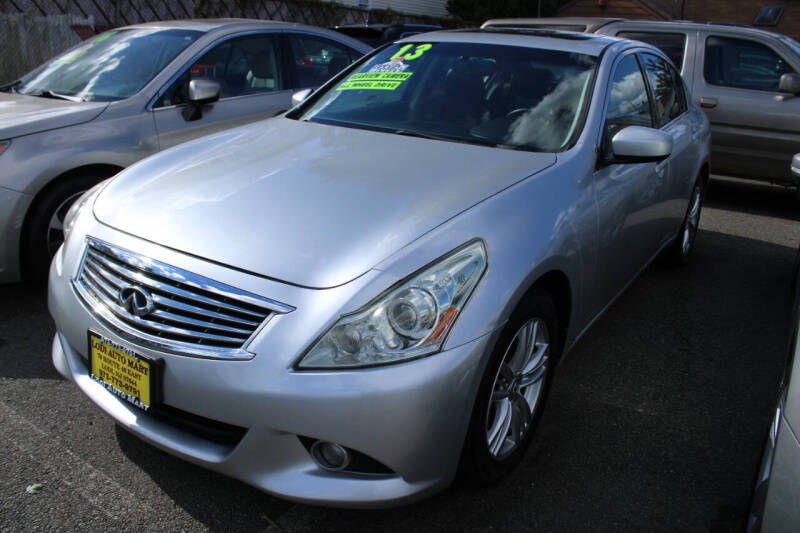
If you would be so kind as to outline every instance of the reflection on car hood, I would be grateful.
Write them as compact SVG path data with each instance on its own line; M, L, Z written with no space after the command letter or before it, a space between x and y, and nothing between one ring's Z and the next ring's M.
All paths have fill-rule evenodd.
M123 231L181 251L294 284L318 288L337 286L356 278L394 252L455 215L508 186L555 163L555 155L515 151L302 122L280 117L194 141L150 158L124 171L107 186L94 205L94 214L101 222Z
M76 102L10 93L0 93L0 140L10 139L43 131L65 127L89 121L95 118L107 107L108 103L100 102Z

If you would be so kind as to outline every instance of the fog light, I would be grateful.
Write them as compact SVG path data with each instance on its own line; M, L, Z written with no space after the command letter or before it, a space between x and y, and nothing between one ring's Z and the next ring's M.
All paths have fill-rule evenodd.
M312 457L320 467L327 470L336 471L345 469L349 464L351 460L350 455L346 449L338 444L325 441L315 441L312 445L310 451Z

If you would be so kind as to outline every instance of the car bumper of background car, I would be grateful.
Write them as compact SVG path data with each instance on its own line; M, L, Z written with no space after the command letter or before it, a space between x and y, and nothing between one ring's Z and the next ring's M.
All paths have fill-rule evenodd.
M72 288L59 252L51 268L49 307L59 329L53 341L52 356L55 367L118 423L151 444L191 462L238 479L273 494L305 503L352 507L377 507L401 504L430 494L447 486L455 475L474 397L492 334L435 355L404 363L358 370L322 371L294 371L290 365L276 364L270 346L281 346L277 325L270 323L253 342L255 357L248 361L212 360L155 352L121 339L84 306ZM116 397L88 375L86 331L90 329L143 355L164 360L163 399L172 410L171 418L145 412ZM307 448L315 440L334 442L376 461L380 469L368 468L357 471L331 472L318 467Z
M30 195L22 193L0 186L0 283L6 283L20 280L21 276L19 250L20 252L20 239L25 213L32 200Z

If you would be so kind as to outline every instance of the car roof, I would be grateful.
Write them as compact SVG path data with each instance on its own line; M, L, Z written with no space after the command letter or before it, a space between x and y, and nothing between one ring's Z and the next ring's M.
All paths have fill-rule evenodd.
M398 42L454 42L496 44L564 51L596 56L600 55L605 48L614 43L622 42L616 38L602 35L543 29L505 28L488 28L486 29L446 30L414 35L402 39Z
M586 32L592 32L609 23L626 20L622 18L582 17L550 17L546 18L505 18L491 19L484 22L480 28L493 27L513 27L544 24L548 25L577 26L584 26Z
M373 48L342 33L319 27L291 22L237 18L221 18L219 19L193 19L156 21L130 25L119 29L133 29L137 28L178 29L194 30L207 33L213 31L230 32L265 29L291 29L305 31L330 38L346 44L362 53L366 53Z
M590 33L598 30L613 23L634 23L638 26L649 26L655 29L679 29L694 30L707 29L711 27L721 30L728 30L735 32L775 36L780 34L773 31L747 25L715 22L701 22L689 20L672 20L668 21L662 20L589 17L543 17L541 18L523 18L491 19L484 22L481 28L492 27L522 28L533 26L586 25L586 32Z

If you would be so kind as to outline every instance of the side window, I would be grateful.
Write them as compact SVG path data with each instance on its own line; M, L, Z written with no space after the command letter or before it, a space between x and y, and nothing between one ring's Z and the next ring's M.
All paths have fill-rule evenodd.
M686 109L685 97L682 84L675 70L663 59L654 55L645 53L640 55L646 72L654 100L657 126L662 126L683 113Z
M632 54L624 57L618 64L611 81L604 130L604 146L608 146L610 139L619 131L631 125L652 127L652 117L646 88L642 74L635 56Z
M336 74L362 55L358 52L345 46L326 39L303 35L289 35L292 55L290 62L294 69L297 88L319 87Z
M728 87L768 91L777 91L780 78L782 74L795 72L791 66L769 47L757 42L743 39L711 36L707 38L705 46L704 75L705 79L709 84Z
M280 90L285 88L281 77L276 40L273 35L254 35L231 39L215 47L193 63L164 93L155 106L160 107L186 103L188 83L193 79L204 79L216 81L220 84L220 99Z
M634 40L651 44L665 53L680 71L683 66L686 43L686 35L681 33L671 33L635 31L621 31L616 34L617 37Z

